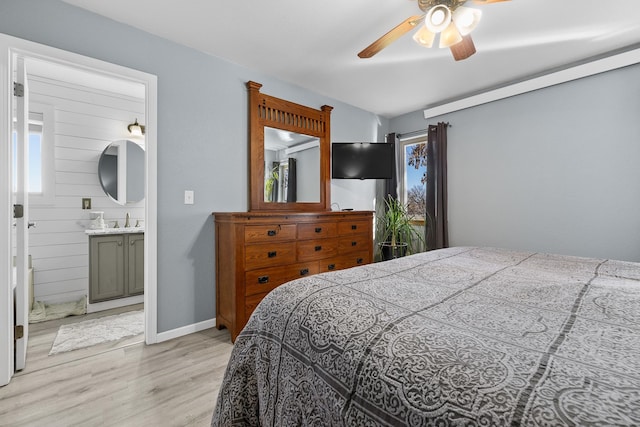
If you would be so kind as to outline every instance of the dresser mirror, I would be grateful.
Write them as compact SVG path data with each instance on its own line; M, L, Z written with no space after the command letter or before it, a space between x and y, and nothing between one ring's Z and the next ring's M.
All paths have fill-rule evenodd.
M261 83L247 82L249 94L250 179L250 211L321 211L330 209L330 114L333 107L323 106L318 110L260 93Z
M319 138L269 127L264 127L265 188L264 195L264 202L283 203L299 202L304 203L320 203L320 142Z
M143 148L138 144L132 141L126 140L120 140L110 144L105 148L100 157L98 164L98 173L101 186L107 196L120 205L124 205L137 203L144 199L145 169L145 156Z

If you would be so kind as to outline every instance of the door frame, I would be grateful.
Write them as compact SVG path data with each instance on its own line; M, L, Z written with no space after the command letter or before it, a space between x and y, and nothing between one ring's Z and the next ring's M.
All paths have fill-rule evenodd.
M0 116L0 140L10 142L11 134L13 83L12 73L15 55L40 59L126 80L144 85L146 122L145 137L145 237L144 246L145 262L144 271L145 343L150 344L157 343L157 77L154 75L63 50L17 38L0 33ZM9 143L1 143L0 148L0 301L0 386L8 384L14 372L13 347L13 334L11 330L13 319L11 234L12 222L11 189L10 147Z

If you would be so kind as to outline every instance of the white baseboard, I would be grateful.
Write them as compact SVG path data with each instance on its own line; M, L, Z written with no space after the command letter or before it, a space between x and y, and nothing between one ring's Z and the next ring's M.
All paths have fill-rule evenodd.
M207 320L197 323L188 325L168 331L157 333L157 343L180 337L186 335L204 330L215 327L216 323L216 319L215 318Z
M123 298L105 301L97 303L87 303L87 313L91 313L125 306L130 305L142 303L144 302L144 295L138 295L136 296Z

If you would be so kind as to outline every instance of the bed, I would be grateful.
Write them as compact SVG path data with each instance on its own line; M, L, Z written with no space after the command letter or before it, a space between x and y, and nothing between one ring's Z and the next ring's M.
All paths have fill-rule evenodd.
M422 253L390 261L307 277L279 286L263 300L236 341L218 397L212 420L212 426L247 425L283 426L294 425L408 425L415 426L480 425L640 425L640 263L582 258L489 248L457 247Z

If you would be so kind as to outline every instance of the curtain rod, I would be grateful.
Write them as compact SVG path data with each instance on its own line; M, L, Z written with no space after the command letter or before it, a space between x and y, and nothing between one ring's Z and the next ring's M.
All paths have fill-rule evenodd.
M396 137L400 140L414 139L415 138L423 137L427 136L428 132L428 128L426 129L422 129L414 131L404 133L400 134L400 133L396 134ZM452 127L452 125L448 123L446 123L448 127Z

